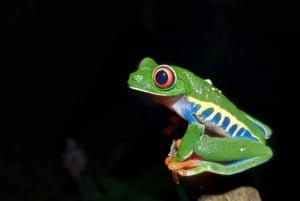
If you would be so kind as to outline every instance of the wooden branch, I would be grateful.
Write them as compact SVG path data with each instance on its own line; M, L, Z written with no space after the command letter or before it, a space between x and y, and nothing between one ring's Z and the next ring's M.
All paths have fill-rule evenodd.
M242 186L237 188L219 195L203 195L199 197L197 201L262 201L258 192L254 187L248 186Z
M180 177L180 182L184 189L185 189L186 193L190 200L195 201L262 201L258 191L255 187L253 180L252 173L248 172L238 174L229 176L225 176L208 173L187 177Z

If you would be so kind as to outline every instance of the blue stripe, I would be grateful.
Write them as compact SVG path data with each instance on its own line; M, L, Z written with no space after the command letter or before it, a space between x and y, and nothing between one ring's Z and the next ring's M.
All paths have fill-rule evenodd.
M210 122L213 124L217 125L218 123L221 119L221 115L218 111Z
M247 138L257 140L259 139L254 138L252 134L251 136L251 133L247 130L245 130L243 136L243 138Z
M231 126L228 132L230 135L231 137L232 135L235 131L237 128L237 124L235 124Z
M190 122L190 123L195 121L195 119L193 115L193 114L197 113L197 112L201 107L201 105L199 104L193 103L195 102L188 101L187 103L189 107L188 107L189 109L181 111L184 113L182 114L187 121Z
M214 109L212 108L207 108L207 109L203 111L200 115L200 117L204 119L211 115L214 111Z
M227 117L225 117L222 123L221 128L223 128L225 131L230 123L230 119Z
M236 136L242 136L245 130L244 128L240 128L237 133Z
M201 107L201 105L199 104L194 104L192 108L192 113L196 113Z

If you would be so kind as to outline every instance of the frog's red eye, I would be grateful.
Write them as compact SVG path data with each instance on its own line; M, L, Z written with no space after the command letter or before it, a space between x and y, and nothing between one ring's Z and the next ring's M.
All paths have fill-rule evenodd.
M153 80L156 86L162 89L168 89L172 87L176 81L176 75L173 69L169 66L165 65L161 65L156 68L153 73Z

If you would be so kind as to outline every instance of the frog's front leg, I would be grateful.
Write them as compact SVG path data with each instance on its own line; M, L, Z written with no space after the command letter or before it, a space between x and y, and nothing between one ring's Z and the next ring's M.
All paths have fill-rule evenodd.
M190 124L189 124L183 138L176 141L176 145L172 145L172 146L176 146L166 159L165 162L169 169L172 170L177 170L183 168L189 168L194 167L198 165L199 159L195 159L191 160L187 158L191 157L194 153L194 146L195 142L200 141L201 138L204 131L204 127L202 124L196 123L192 123Z
M178 173L185 176L198 174L202 172L210 172L224 175L228 175L237 173L251 168L265 162L271 158L273 154L271 148L262 143L248 139L242 138L230 138L210 137L207 138L203 138L194 143L194 149L195 153L203 158L203 160L194 163L196 167L188 168L181 168L177 170Z

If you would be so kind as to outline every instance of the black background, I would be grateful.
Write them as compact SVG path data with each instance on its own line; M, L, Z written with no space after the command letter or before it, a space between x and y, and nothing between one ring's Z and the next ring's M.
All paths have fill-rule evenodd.
M187 3L168 1L114 1L97 3L93 1L42 1L34 0L18 1L14 0L2 3L3 41L1 71L1 129L0 166L1 200L67 200L67 195L78 195L78 187L73 179L62 165L66 139L73 138L83 150L89 160L86 171L93 178L107 178L108 175L120 182L127 182L135 180L134 187L139 186L139 180L150 180L143 190L146 195L150 194L154 195L153 200L177 200L171 176L162 163L169 150L171 138L163 135L162 130L168 122L169 112L164 108L152 103L140 94L128 89L127 84L128 74L134 70L139 60L146 56L152 57L159 63L175 64L189 69L204 78L208 78L242 109L270 125L274 132L272 137L268 142L273 149L275 154L272 160L263 166L263 173L259 190L264 201L276 198L281 195L293 197L293 180L297 174L297 131L297 127L290 113L295 113L297 90L292 88L297 80L297 75L291 70L297 67L298 52L293 49L298 46L297 17L296 10L292 5L288 6L273 2L237 1L203 1L196 3ZM112 187L101 184L98 191L105 193Z

